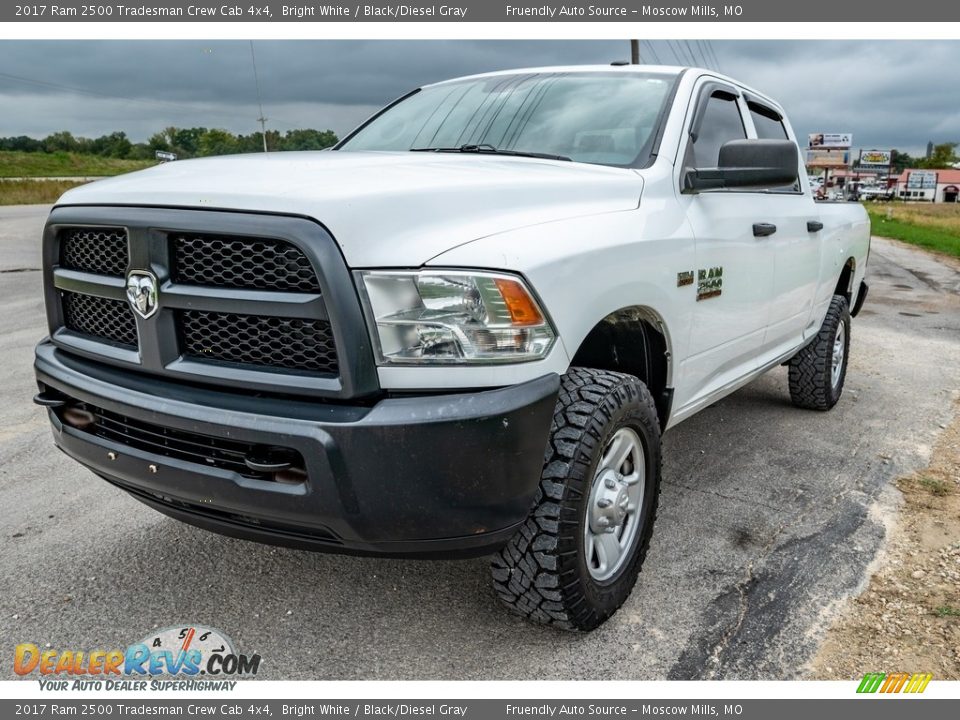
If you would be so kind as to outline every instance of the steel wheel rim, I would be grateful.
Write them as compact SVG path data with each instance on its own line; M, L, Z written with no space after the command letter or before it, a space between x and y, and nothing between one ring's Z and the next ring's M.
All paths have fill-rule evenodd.
M615 576L629 559L640 529L645 490L646 468L643 445L637 432L625 427L616 431L605 447L591 486L584 525L584 551L587 569L594 580L605 581Z
M845 327L843 322L839 323L834 340L833 347L831 371L831 384L834 389L838 387L843 367L845 352Z

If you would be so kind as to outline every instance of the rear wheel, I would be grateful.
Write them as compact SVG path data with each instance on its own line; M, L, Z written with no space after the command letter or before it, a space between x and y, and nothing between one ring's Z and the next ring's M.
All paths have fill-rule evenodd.
M845 380L849 352L851 319L846 298L840 295L834 295L822 326L816 337L789 361L789 385L792 402L799 407L824 411L831 409L838 401L842 393Z
M573 367L563 376L536 500L530 516L510 542L491 562L494 587L501 600L517 613L532 620L569 629L591 630L609 618L625 601L632 590L648 547L656 512L660 482L660 431L656 409L649 391L640 380L627 374Z

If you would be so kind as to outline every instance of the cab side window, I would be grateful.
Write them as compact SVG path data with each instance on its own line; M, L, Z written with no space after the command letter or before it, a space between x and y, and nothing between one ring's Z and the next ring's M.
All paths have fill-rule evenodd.
M725 143L732 140L746 139L747 135L740 113L735 96L719 90L715 90L703 108L702 117L696 139L689 144L687 163L687 167L709 168L718 166L720 148Z
M783 122L782 116L772 109L751 101L748 106L758 139L790 140ZM789 193L801 193L799 180L792 185L770 188L770 192Z
M771 109L750 101L748 105L758 138L763 139L775 139L780 140L789 139L785 126L783 124L781 116L775 111Z

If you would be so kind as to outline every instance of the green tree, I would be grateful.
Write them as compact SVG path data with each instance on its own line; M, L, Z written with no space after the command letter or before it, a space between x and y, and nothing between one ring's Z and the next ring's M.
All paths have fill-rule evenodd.
M132 148L132 144L123 131L119 131L94 139L90 144L90 152L97 155L116 158L127 158Z
M895 174L900 174L907 168L916 167L917 159L914 158L907 153L893 149L891 155L891 172Z
M155 150L150 147L147 143L137 143L132 145L130 152L128 154L128 159L143 160L151 160L155 158Z
M0 150L28 152L42 152L44 148L42 141L26 136L17 136L15 137L8 137L0 138Z
M930 158L919 159L915 167L931 169L948 169L960 161L960 157L957 156L956 150L958 146L958 142L948 142L934 145L933 152Z
M281 142L281 149L286 150L320 150L335 145L338 141L337 135L332 130L299 129L301 130L292 130L287 132Z
M218 129L210 129L204 131L200 137L198 144L198 155L203 156L211 156L233 154L240 152L238 141L236 136L226 130Z
M61 131L47 136L43 141L43 145L46 152L76 152L78 149L78 143L76 138L68 131Z
M170 151L171 145L166 133L164 132L158 132L151 136L148 140L146 144L151 152L162 151Z
M167 148L155 148L158 149L165 149L175 153L180 158L185 158L196 157L199 153L200 138L208 130L202 127L194 128L185 128L167 127L162 132L157 134L164 137L167 144Z
M70 152L118 158L139 159L153 159L157 150L172 152L181 158L242 153L263 152L263 135L259 132L243 135L236 135L223 129L193 128L179 128L170 126L154 134L144 143L133 143L122 130L92 139L74 136L68 131L56 132L41 140L25 136L13 137L0 137L0 150L35 152ZM284 135L275 130L267 131L266 138L268 151L319 150L330 147L339 141L334 131L305 128L287 131Z

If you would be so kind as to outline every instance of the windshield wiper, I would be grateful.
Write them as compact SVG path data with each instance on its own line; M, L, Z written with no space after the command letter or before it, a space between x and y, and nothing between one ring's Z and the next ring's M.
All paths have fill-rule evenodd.
M499 149L492 145L487 143L481 143L479 144L465 144L458 147L430 147L410 148L410 152L451 152L487 154L565 161L572 161L570 157L559 155L543 153L512 150Z

